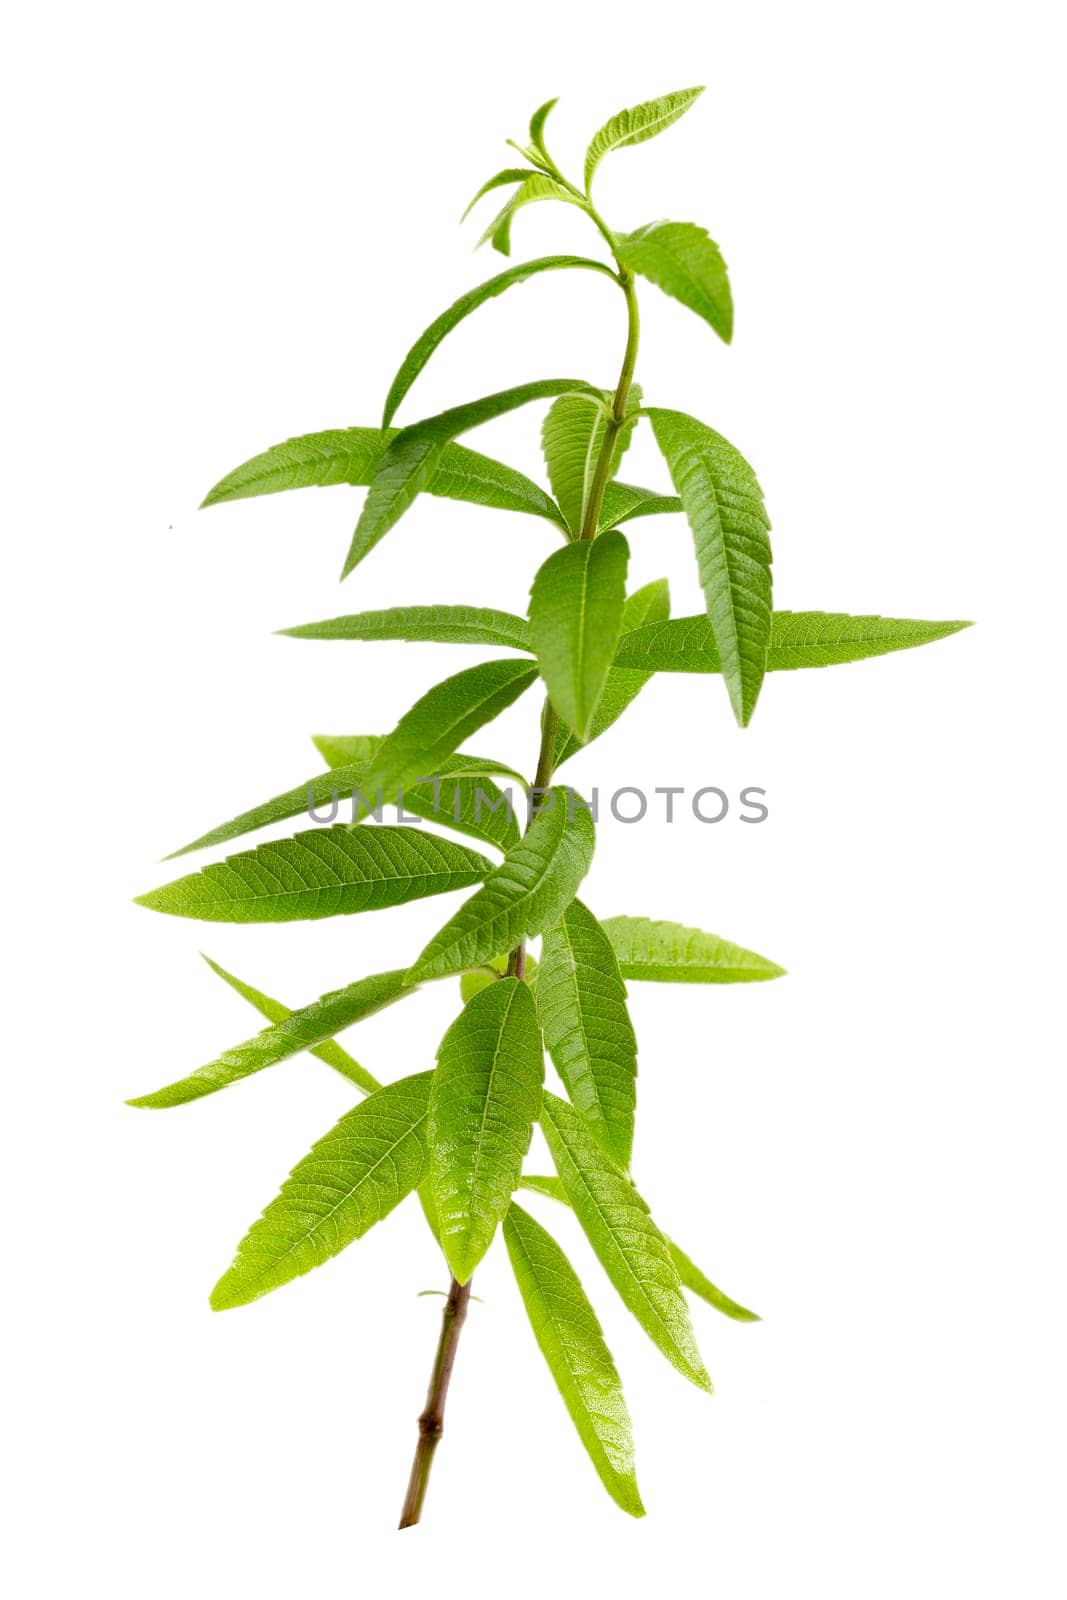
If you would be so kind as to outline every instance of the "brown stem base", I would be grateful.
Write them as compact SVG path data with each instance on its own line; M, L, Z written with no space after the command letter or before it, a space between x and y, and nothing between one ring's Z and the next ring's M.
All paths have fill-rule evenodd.
M426 1406L418 1421L419 1435L399 1524L400 1530L419 1523L426 1493L434 1454L444 1431L444 1411L459 1338L467 1313L471 1284L461 1284L453 1277L442 1316L442 1325L427 1394Z

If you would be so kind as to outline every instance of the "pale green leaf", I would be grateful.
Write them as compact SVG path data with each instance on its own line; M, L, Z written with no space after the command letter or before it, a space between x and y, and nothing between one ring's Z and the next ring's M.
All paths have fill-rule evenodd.
M682 116L703 92L703 86L678 91L617 113L599 130L590 143L586 156L584 181L588 195L597 167L606 155L618 149L634 146L651 138L663 131Z
M367 1094L381 1087L380 1082L332 1038L309 1048L309 1053L330 1066ZM204 954L203 960L218 976L272 1023L281 1023L294 1016L291 1009L244 982Z
M544 131L548 116L558 102L558 97L554 97L545 102L532 114L529 127L529 136L531 146L547 165L552 165L551 158L548 154L544 139Z
M506 973L509 961L509 953L496 956L489 962L460 975L460 992L464 1005L476 994L480 992ZM532 989L535 985L539 962L527 950L524 961L524 980Z
M728 344L731 340L733 328L733 304L726 266L719 248L703 228L693 223L662 221L646 225L629 234L616 237L615 250L618 260L632 271L636 271L697 314Z
M937 641L972 625L965 621L928 621L819 612L782 612L773 613L767 657L767 671L824 667L856 661ZM693 616L646 624L621 639L615 658L617 666L638 667L654 672L720 673L721 662L710 621L706 616Z
M583 742L564 724L558 729L554 764L557 769L564 761L598 737L622 715L652 676L651 672L613 665L606 678L604 689L594 715L588 738ZM668 618L670 601L667 579L659 579L645 585L628 598L623 610L620 649L628 631Z
M434 352L444 339L456 326L488 300L501 294L510 287L544 272L571 268L597 271L614 279L615 273L605 264L590 258L568 255L560 255L541 258L516 265L472 289L459 298L422 333L405 357L390 388L383 413L383 428L387 428L405 395Z
M367 977L322 997L309 1005L281 1017L257 1035L232 1048L188 1076L157 1091L127 1101L129 1105L156 1109L175 1106L203 1097L329 1039L361 1019L376 1012L412 991L405 983L402 970Z
M580 540L553 553L540 568L532 584L529 615L529 634L550 699L559 716L583 741L588 738L622 628L629 549L623 533L610 531L593 540Z
M425 1125L431 1073L422 1073L385 1086L348 1112L294 1169L276 1197L240 1243L234 1262L215 1287L210 1300L217 1311L245 1304L322 1264L369 1230L421 1183L426 1164Z
M170 914L203 920L242 923L301 920L380 909L472 885L491 872L491 863L470 849L412 828L385 825L355 830L342 825L307 830L289 839L267 842L138 897L137 903Z
M446 411L401 430L388 445L374 474L342 573L343 579L356 567L397 522L416 497L435 477L447 444L462 433L531 402L574 390L583 391L590 386L575 380L540 380L508 389Z
M683 1286L732 1320L743 1322L756 1322L761 1320L757 1314L744 1307L720 1290L676 1243L668 1238L667 1242L671 1256ZM558 1177L543 1175L523 1175L518 1188L543 1195L569 1207L570 1202L562 1181Z
M363 798L358 799L358 812L366 816L378 791L387 797L433 775L469 735L488 723L514 702L537 677L536 669L528 661L509 658L482 663L457 673L430 689L401 717L395 729L382 742L363 777Z
M741 727L749 723L765 672L771 620L771 550L768 534L769 524L759 485L750 466L733 446L708 426L682 413L652 408L647 413L693 532L701 586L735 716Z
M542 1097L541 1124L549 1150L570 1202L594 1250L624 1303L668 1360L699 1387L710 1392L711 1384L696 1344L680 1282L667 1241L654 1223L645 1203L630 1180L610 1160L579 1113L547 1090Z
M558 920L576 892L591 863L595 840L594 826L588 808L572 790L553 787L540 800L541 807L519 844L509 851L501 865L487 877L483 888L469 899L430 942L411 969L411 980L446 976L487 964L502 951L515 948L523 939L537 935Z
M547 1048L572 1103L614 1160L624 1169L630 1165L636 1096L637 1044L626 1005L626 992L611 942L593 914L578 900L573 901L559 922L544 931L536 996L538 1013Z
M645 981L681 983L731 983L769 980L784 975L784 969L761 956L709 933L672 922L632 916L620 916L603 920L602 927L612 944L623 978Z
M530 651L526 622L518 616L490 608L461 605L414 605L364 612L279 630L282 635L302 639L325 640L434 642L500 646Z
M430 1092L428 1129L431 1179L443 1248L455 1278L466 1283L487 1250L516 1188L539 1110L543 1077L543 1054L534 1001L525 982L503 976L474 996L444 1035Z
M372 483L388 447L400 430L357 427L324 431L294 438L248 460L220 481L204 499L204 506L307 487L343 484L366 486ZM433 495L503 510L534 514L562 526L562 517L551 498L528 477L506 465L457 444L445 445L437 469L425 489Z
M532 172L524 181L517 191L493 220L478 241L478 247L489 241L497 251L506 256L510 255L512 221L518 211L528 204L543 201L557 201L569 204L579 204L578 198L551 175L541 172Z
M572 535L575 539L583 533L587 510L611 410L611 395L605 392L597 395L564 395L555 400L546 415L542 428L542 448L552 489ZM632 436L634 415L641 402L641 387L632 385L627 408L628 420L615 436L610 473L613 478Z
M483 183L465 209L460 220L464 221L481 198L488 193L498 188L521 183L529 176L529 168L506 168L496 173Z
M312 742L329 766L337 768L352 765L367 766L382 744L382 736L358 735L313 735ZM455 752L442 763L437 773L438 777L466 777L500 775L511 777L522 786L527 787L527 780L513 768L495 759Z
M569 1260L553 1237L514 1202L504 1220L504 1239L533 1332L581 1441L608 1493L623 1510L636 1517L644 1514L636 1479L631 1424L619 1376L595 1313Z

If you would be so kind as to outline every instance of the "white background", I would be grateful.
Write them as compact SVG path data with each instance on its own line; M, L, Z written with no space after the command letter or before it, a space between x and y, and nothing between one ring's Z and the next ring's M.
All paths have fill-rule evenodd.
M15 1499L12 1594L38 1596L542 1595L670 1590L752 1596L1061 1595L1064 1408L1062 942L1058 902L1063 380L1062 91L1051 5L515 5L192 4L25 7L5 49L7 462L4 480L7 729L5 1143L8 1426ZM772 812L764 827L604 823L585 898L604 915L625 909L703 925L784 963L781 983L707 990L632 986L642 1050L636 1176L662 1224L765 1321L751 1328L693 1309L717 1396L700 1397L646 1343L564 1213L532 1200L581 1267L626 1378L649 1517L631 1523L602 1494L541 1364L499 1248L480 1273L423 1528L393 1534L437 1326L443 1273L413 1203L328 1268L249 1308L213 1317L206 1293L288 1168L352 1100L346 1083L307 1057L170 1114L123 1106L256 1030L255 1015L197 961L198 946L289 1004L413 956L460 897L363 918L277 928L203 927L133 908L167 849L317 770L308 734L383 731L430 683L485 653L425 646L310 645L271 637L276 627L400 601L493 603L522 611L531 573L554 545L549 525L426 498L344 587L335 584L360 498L346 487L194 512L208 485L247 456L298 431L375 421L392 372L414 335L465 287L499 269L457 215L542 99L560 94L549 142L573 172L592 131L618 107L697 81L710 90L677 128L603 167L598 198L620 229L663 215L704 222L730 261L738 314L733 348L647 285L640 375L650 400L694 411L727 433L758 467L775 524L777 605L979 621L947 643L857 666L770 678L751 730L734 729L721 680L658 677L623 724L573 764L578 784L764 785ZM553 274L494 302L443 347L400 413L407 420L516 381L572 373L613 383L623 342L622 306L599 277ZM445 984L364 1025L346 1042L384 1078L426 1068L456 1000ZM701 607L684 523L666 517L633 526L633 580L670 575L677 615ZM516 222L515 256L598 246L576 212L540 205ZM523 411L469 441L536 474L538 414ZM530 764L537 706L529 697L475 745ZM644 438L625 476L666 482Z

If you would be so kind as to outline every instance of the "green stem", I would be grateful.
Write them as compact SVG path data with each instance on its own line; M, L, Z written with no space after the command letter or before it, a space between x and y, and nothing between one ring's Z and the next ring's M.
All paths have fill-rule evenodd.
M428 1485L433 1456L443 1432L445 1404L459 1337L467 1312L471 1283L461 1285L453 1276L442 1318L442 1325L429 1386L426 1406L419 1420L419 1436L399 1526L405 1529L419 1522ZM595 539L599 525L604 495L610 477L616 439L624 420L635 369L639 337L639 318L633 275L619 263L619 279L627 302L628 330L623 362L581 529L581 539ZM546 696L542 718L540 745L532 793L549 789L554 774L556 746L560 727L559 716ZM524 978L527 945L523 939L509 954L506 976ZM587 211L612 247L613 235L590 205Z

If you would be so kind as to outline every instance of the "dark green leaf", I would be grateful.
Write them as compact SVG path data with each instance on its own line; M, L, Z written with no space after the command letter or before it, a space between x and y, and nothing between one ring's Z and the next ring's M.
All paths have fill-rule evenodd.
M408 827L384 826L354 830L344 826L310 829L289 839L264 843L141 896L136 902L158 911L202 920L245 923L302 920L379 909L472 885L492 870L489 861L467 848Z
M652 1220L648 1208L631 1181L609 1159L582 1118L570 1105L546 1091L542 1100L541 1123L549 1149L568 1198L594 1250L619 1294L651 1339L674 1366L699 1387L710 1392L711 1384L695 1342L686 1304L667 1241Z
M552 1236L513 1202L504 1221L504 1237L515 1275L536 1339L581 1440L606 1490L620 1507L634 1517L645 1514L636 1481L631 1424L618 1373L594 1311L569 1260Z
M529 634L551 701L560 717L583 741L588 738L622 628L629 549L623 534L612 530L593 540L580 540L553 553L540 567L532 585L529 615Z
M758 483L750 466L733 446L706 425L682 413L654 408L647 412L693 532L700 580L737 723L746 727L754 709L766 667L771 618L771 550L768 534L769 524Z
M682 504L679 498L612 480L606 487L602 505L600 524L602 530L646 516L681 512Z
M155 1092L127 1101L129 1105L157 1109L183 1104L212 1093L335 1036L349 1026L413 991L405 985L403 971L370 976L326 995L300 1010L286 1014L254 1037L234 1047L190 1075ZM361 1088L368 1086L359 1078Z
M535 936L560 918L590 866L595 842L594 826L587 807L570 789L553 788L541 800L541 810L522 839L488 877L483 888L470 898L429 944L410 970L413 981L457 973L489 963L499 952L515 948L524 938Z
M628 667L614 666L609 671L586 744L597 738L621 716L651 677L651 672L634 670ZM660 578L644 586L627 599L623 612L620 646L630 630L667 618L670 604L668 581ZM555 762L556 769L585 745L568 727L561 726L557 735Z
M420 1184L426 1164L425 1125L431 1073L422 1073L383 1087L348 1112L294 1169L277 1196L242 1240L233 1263L216 1285L210 1300L217 1311L245 1304L322 1264L369 1230Z
M539 1110L543 1077L543 1054L534 1001L525 983L504 976L474 996L443 1037L430 1093L428 1126L431 1176L442 1245L455 1278L466 1283L488 1248L517 1184Z
M613 1159L625 1170L630 1165L636 1096L637 1044L627 1009L626 992L611 942L591 912L578 900L573 901L559 922L544 932L536 996L538 1013L546 1045L570 1099Z
M663 221L649 224L616 240L615 251L620 263L643 276L695 312L728 344L731 340L733 328L733 304L726 266L719 248L703 228L691 223Z
M615 277L610 267L593 259L569 255L560 255L536 259L510 268L464 294L434 321L419 337L405 357L390 388L383 413L383 428L387 428L405 395L436 349L448 334L469 315L488 300L501 294L510 287L540 273L569 268L588 269Z
M668 921L657 921L642 917L620 916L603 920L602 927L613 946L623 978L647 981L682 983L725 983L763 981L784 975L784 969L763 957L709 933Z
M583 533L588 505L611 411L612 396L606 393L592 395L565 395L555 400L546 415L542 428L542 448L552 489L573 537L577 538ZM631 419L616 434L612 457L611 478L616 473L633 431L633 417L642 400L640 386L633 385L626 412Z

